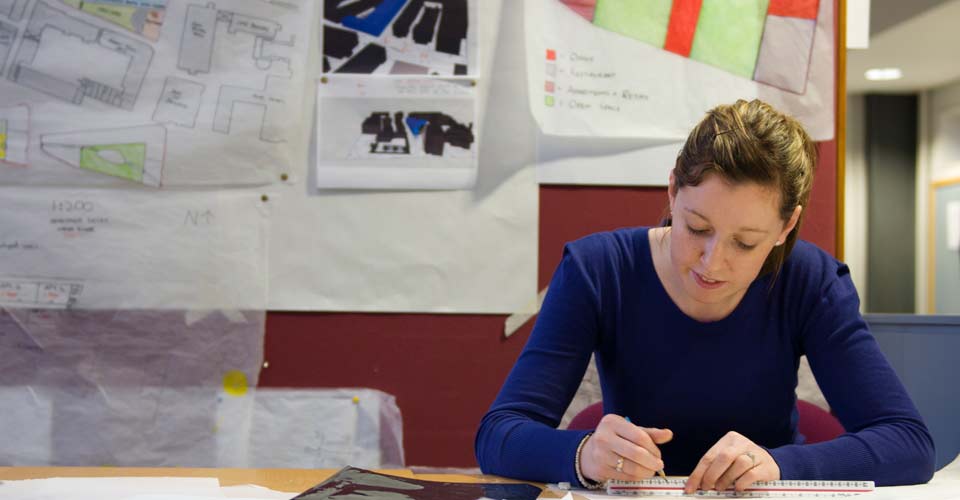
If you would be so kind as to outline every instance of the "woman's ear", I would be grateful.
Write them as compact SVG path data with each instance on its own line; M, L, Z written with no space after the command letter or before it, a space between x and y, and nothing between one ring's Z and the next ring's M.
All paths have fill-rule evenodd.
M781 232L777 241L782 243L786 241L787 236L796 226L799 221L800 216L802 212L802 205L797 205L794 210L790 218L785 226L783 231Z

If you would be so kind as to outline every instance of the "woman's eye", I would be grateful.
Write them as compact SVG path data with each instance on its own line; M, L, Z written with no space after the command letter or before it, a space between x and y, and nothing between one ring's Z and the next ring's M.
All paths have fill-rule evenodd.
M754 249L758 245L751 245L744 243L740 241L737 241L737 246L742 249L745 250L750 250Z
M692 227L688 225L687 228L690 233L697 235L702 235L707 233L709 229L697 229Z

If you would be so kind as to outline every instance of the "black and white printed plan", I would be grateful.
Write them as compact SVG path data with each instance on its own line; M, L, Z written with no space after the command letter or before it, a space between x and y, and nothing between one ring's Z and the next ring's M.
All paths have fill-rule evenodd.
M322 73L328 73L425 76L478 75L478 0L325 0L322 15Z
M317 125L317 184L319 188L391 189L471 189L476 182L478 159L478 130L475 90L472 80L427 78L419 79L341 75L331 75L318 84Z
M320 4L311 0L99 0L95 2L72 0L0 0L0 185L176 188L195 187L253 186L271 183L294 169L301 154L295 148L303 133L303 124L285 117L297 116L303 105L307 68L313 18Z

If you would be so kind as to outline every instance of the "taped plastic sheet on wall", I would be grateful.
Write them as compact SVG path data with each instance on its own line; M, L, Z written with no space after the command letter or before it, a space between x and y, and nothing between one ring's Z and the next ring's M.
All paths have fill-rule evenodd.
M393 396L376 389L258 389L243 397L229 397L219 407L218 457L217 466L251 468L339 468L349 465L367 468L402 468L404 464L401 414Z
M0 407L7 408L0 415L0 465L216 466L218 408L226 393L242 394L257 384L263 353L265 312L104 311L0 309Z
M101 311L0 309L0 408L0 465L243 467L331 468L347 465L375 468L403 466L402 421L394 396L370 389L255 390L263 359L264 311Z

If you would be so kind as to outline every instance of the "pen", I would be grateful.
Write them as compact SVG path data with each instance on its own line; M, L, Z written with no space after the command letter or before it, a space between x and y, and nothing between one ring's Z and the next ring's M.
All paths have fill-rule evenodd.
M662 479L666 480L667 478L666 477L663 469L659 469L661 470L657 470L657 475L659 475ZM629 416L628 416L624 418L627 422L632 424L632 422Z

